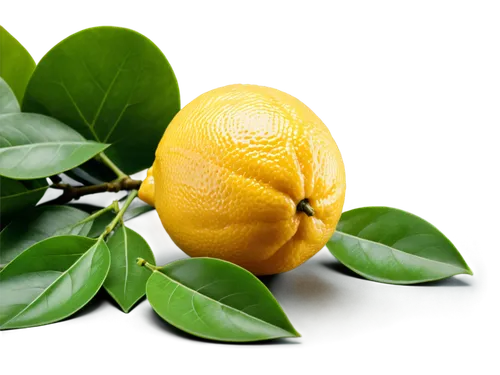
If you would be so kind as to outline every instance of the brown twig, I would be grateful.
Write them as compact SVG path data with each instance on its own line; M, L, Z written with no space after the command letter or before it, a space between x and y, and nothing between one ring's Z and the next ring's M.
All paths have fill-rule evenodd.
M47 204L59 205L67 203L72 200L76 200L83 196L93 194L105 192L117 192L125 190L127 191L132 190L138 190L142 182L143 181L131 179L130 177L124 177L111 182L96 185L75 187L68 184L60 183L56 183L50 186L51 188L63 190L63 194L57 198L51 201L46 203Z

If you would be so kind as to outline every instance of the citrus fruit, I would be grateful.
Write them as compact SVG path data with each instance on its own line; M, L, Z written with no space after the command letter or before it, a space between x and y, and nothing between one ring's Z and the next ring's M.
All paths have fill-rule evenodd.
M340 152L328 129L310 109L296 98L275 89L253 85L231 85L210 91L198 97L181 110L170 123L156 151L156 158L138 194L141 199L155 206L164 227L176 245L187 254L194 257L207 256L226 260L239 265L258 275L273 274L287 271L301 264L321 249L332 235L341 214L345 192L345 172Z

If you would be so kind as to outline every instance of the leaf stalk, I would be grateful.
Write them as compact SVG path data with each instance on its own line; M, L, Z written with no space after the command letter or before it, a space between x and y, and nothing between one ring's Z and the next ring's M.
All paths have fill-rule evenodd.
M138 263L136 264L142 267L146 267L148 269L153 272L158 270L161 268L151 264L144 259L142 258L137 258L136 262Z
M104 152L100 152L96 158L96 159L108 167L116 174L119 179L122 178L128 177L113 161L106 156Z
M118 211L116 216L115 217L105 229L99 238L99 239L103 239L111 233L118 223L123 222L123 215L137 195L139 191L135 190L132 190L129 194L123 205ZM115 201L114 204L118 205L118 202Z

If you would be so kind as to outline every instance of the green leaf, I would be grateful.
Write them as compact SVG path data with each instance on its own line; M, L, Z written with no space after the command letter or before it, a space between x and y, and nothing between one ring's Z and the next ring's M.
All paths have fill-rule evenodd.
M136 260L139 257L143 258L152 264L155 264L155 258L147 242L138 234L132 230L122 225L116 229L107 242L111 255L111 265L110 270L104 284L105 289L126 313L145 295L146 285L151 272L142 267L137 267Z
M123 221L125 222L129 221L146 213L155 210L155 208L145 203L139 199L135 199L130 205L125 212L123 216Z
M87 304L98 291L104 282L110 266L110 257L108 248L103 240L96 241L91 239L75 236L61 236L47 239L34 245L20 255L0 272L0 329L11 329L43 325L61 320L71 315Z
M68 206L40 206L16 218L0 232L0 265L4 265L8 263L24 251L36 243L53 236L67 234L86 236L88 233L92 224L91 222L82 223L89 215L81 210Z
M193 335L217 341L246 342L266 340L284 337L295 337L300 336L295 330L276 300L262 282L251 273L240 267L225 261L209 258L191 258L177 261L154 270L148 281L146 289L147 297L154 310L167 322L184 331Z
M0 25L0 75L7 83L15 94L19 102L22 102L26 87L36 65L32 57L22 45L9 33Z
M92 225L87 236L91 238L96 238L100 236L103 232L108 224L113 220L116 215L114 212L108 211L96 218L92 223Z
M387 207L365 207L348 211L343 213L333 236L327 244L328 249L343 264L361 276L374 281L396 284L411 284L443 279L458 274L473 274L454 245L436 228L426 221L414 215L404 211Z
M132 30L115 27L95 27L78 32L65 39L46 54L39 63L30 81L22 107L23 111L39 113L52 116L71 126L85 137L100 142L113 144L105 153L117 166L129 175L149 167L154 159L154 152L167 126L180 108L180 99L178 85L173 71L163 53L146 37Z
M14 180L0 176L0 217L2 222L13 216L17 213L31 207L35 206L42 197L48 187L48 185L45 179L26 181L20 181Z
M0 76L0 114L11 113L16 113L20 112L19 104L13 92L6 82Z
M20 113L0 114L0 175L16 179L32 179L54 175L75 167L83 163L108 147L109 146L91 141L87 141L74 130L55 119L37 114Z

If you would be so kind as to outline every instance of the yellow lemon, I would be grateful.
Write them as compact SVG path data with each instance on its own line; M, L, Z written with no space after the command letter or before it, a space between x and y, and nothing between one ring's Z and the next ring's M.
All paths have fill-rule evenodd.
M309 108L296 98L275 89L253 85L231 85L210 91L196 98L179 112L168 127L156 151L156 158L138 194L141 199L155 206L164 227L176 245L191 257L214 257L235 263L258 275L273 274L291 270L304 262L320 250L332 235L341 214L345 192L345 171L340 152L327 127Z

